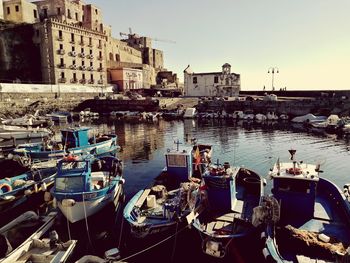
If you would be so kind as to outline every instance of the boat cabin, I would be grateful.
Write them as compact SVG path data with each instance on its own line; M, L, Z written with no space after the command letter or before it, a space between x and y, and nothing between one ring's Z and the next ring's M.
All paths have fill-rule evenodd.
M313 217L315 209L315 203L317 191L317 186L319 179L317 165L299 163L295 162L283 163L276 164L270 175L273 180L273 187L271 191L280 204L281 214L281 221L296 217L298 217L298 221L302 222L304 219Z
M77 192L87 192L100 190L108 185L109 181L108 179L110 174L110 164L101 160L90 158L84 158L86 159L67 160L63 160L59 162L58 167L58 172L56 177L55 186L55 191L58 192L72 193Z
M178 148L175 150L168 149L165 155L166 159L166 169L168 176L169 180L171 177L171 182L178 185L183 182L185 182L189 180L192 176L192 147L181 147L181 150Z
M62 142L65 143L67 148L75 148L84 146L89 145L89 130L91 130L91 128L68 128L70 129L65 129L61 131Z

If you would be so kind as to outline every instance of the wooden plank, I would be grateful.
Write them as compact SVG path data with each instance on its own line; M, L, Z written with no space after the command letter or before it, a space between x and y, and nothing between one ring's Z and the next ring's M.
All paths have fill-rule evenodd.
M142 194L135 204L136 207L141 207L144 202L149 194L151 190L152 189L146 189Z

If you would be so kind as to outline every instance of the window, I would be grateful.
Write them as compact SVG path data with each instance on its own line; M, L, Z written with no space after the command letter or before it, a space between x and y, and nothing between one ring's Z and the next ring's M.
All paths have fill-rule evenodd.
M10 7L7 7L7 14L10 14Z
M48 16L48 9L47 8L43 8L43 18L47 18Z
M84 48L81 48L81 53L84 53Z
M63 44L60 44L59 47L60 50L63 50Z
M84 21L85 17L84 19L84 15L82 15L82 21Z
M60 60L60 65L62 66L64 63L64 59L62 57Z
M193 77L193 84L197 84L197 77Z
M19 6L17 4L15 7L15 11L18 12L19 12Z
M72 47L72 51L75 51L75 47L73 45Z
M167 162L169 167L186 167L186 156L184 155L173 155L169 154L168 156L167 154Z
M70 20L71 18L71 13L69 8L67 11L68 14L67 15Z
M33 10L34 19L35 18L37 18L37 10Z
M85 74L83 72L82 77L82 79L85 79Z
M61 78L64 79L65 77L65 73L63 72L61 72Z
M85 64L84 59L82 62L82 66L86 65Z
M89 45L92 45L92 38L90 36L89 41Z
M114 56L116 57L116 61L119 62L120 60L120 56L121 55L117 54Z
M93 67L93 62L91 60L90 65L90 67Z
M215 76L214 79L214 83L218 83L218 76Z
M73 73L73 80L76 81L78 79L76 77L76 73Z
M90 56L93 52L92 49L90 49Z
M71 33L71 42L74 42L74 33Z
M95 14L97 15L98 14L98 10L96 8L95 10Z
M102 69L102 63L100 63L100 69Z
M56 178L55 186L57 191L60 192L71 192L80 191L84 190L82 189L84 185L83 178L79 176L80 177L72 177L60 178Z
M59 30L59 38L63 38L62 37L63 34L61 30Z
M78 20L78 13L75 13L75 20L79 21Z
M57 7L57 14L60 15L61 15L61 8L59 7Z
M74 65L76 65L76 60L73 60L72 63Z
M99 51L99 57L102 57L102 53L103 52Z
M93 74L91 74L90 78L93 82L94 77L93 79Z
M82 35L80 38L81 43L83 44L84 40L84 37Z

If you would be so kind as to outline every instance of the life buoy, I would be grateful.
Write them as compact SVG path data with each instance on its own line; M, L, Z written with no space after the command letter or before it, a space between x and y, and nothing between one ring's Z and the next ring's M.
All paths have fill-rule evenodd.
M299 175L303 172L302 171L300 168L296 167L297 168L290 168L286 171L290 174L297 175Z
M0 185L0 189L2 192L3 193L7 193L12 191L12 186L10 184L4 183Z
M74 161L78 160L78 156L69 154L69 155L64 157L63 160L68 161Z

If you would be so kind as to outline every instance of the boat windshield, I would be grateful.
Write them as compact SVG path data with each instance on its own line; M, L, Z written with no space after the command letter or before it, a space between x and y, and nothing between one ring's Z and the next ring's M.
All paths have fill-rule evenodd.
M73 162L63 162L61 168L62 171L79 170L85 170L86 166L87 165L85 161L75 161Z
M79 176L76 176L72 177L64 177L56 178L55 187L56 187L56 191L61 192L68 192L83 191L84 186L83 177Z

